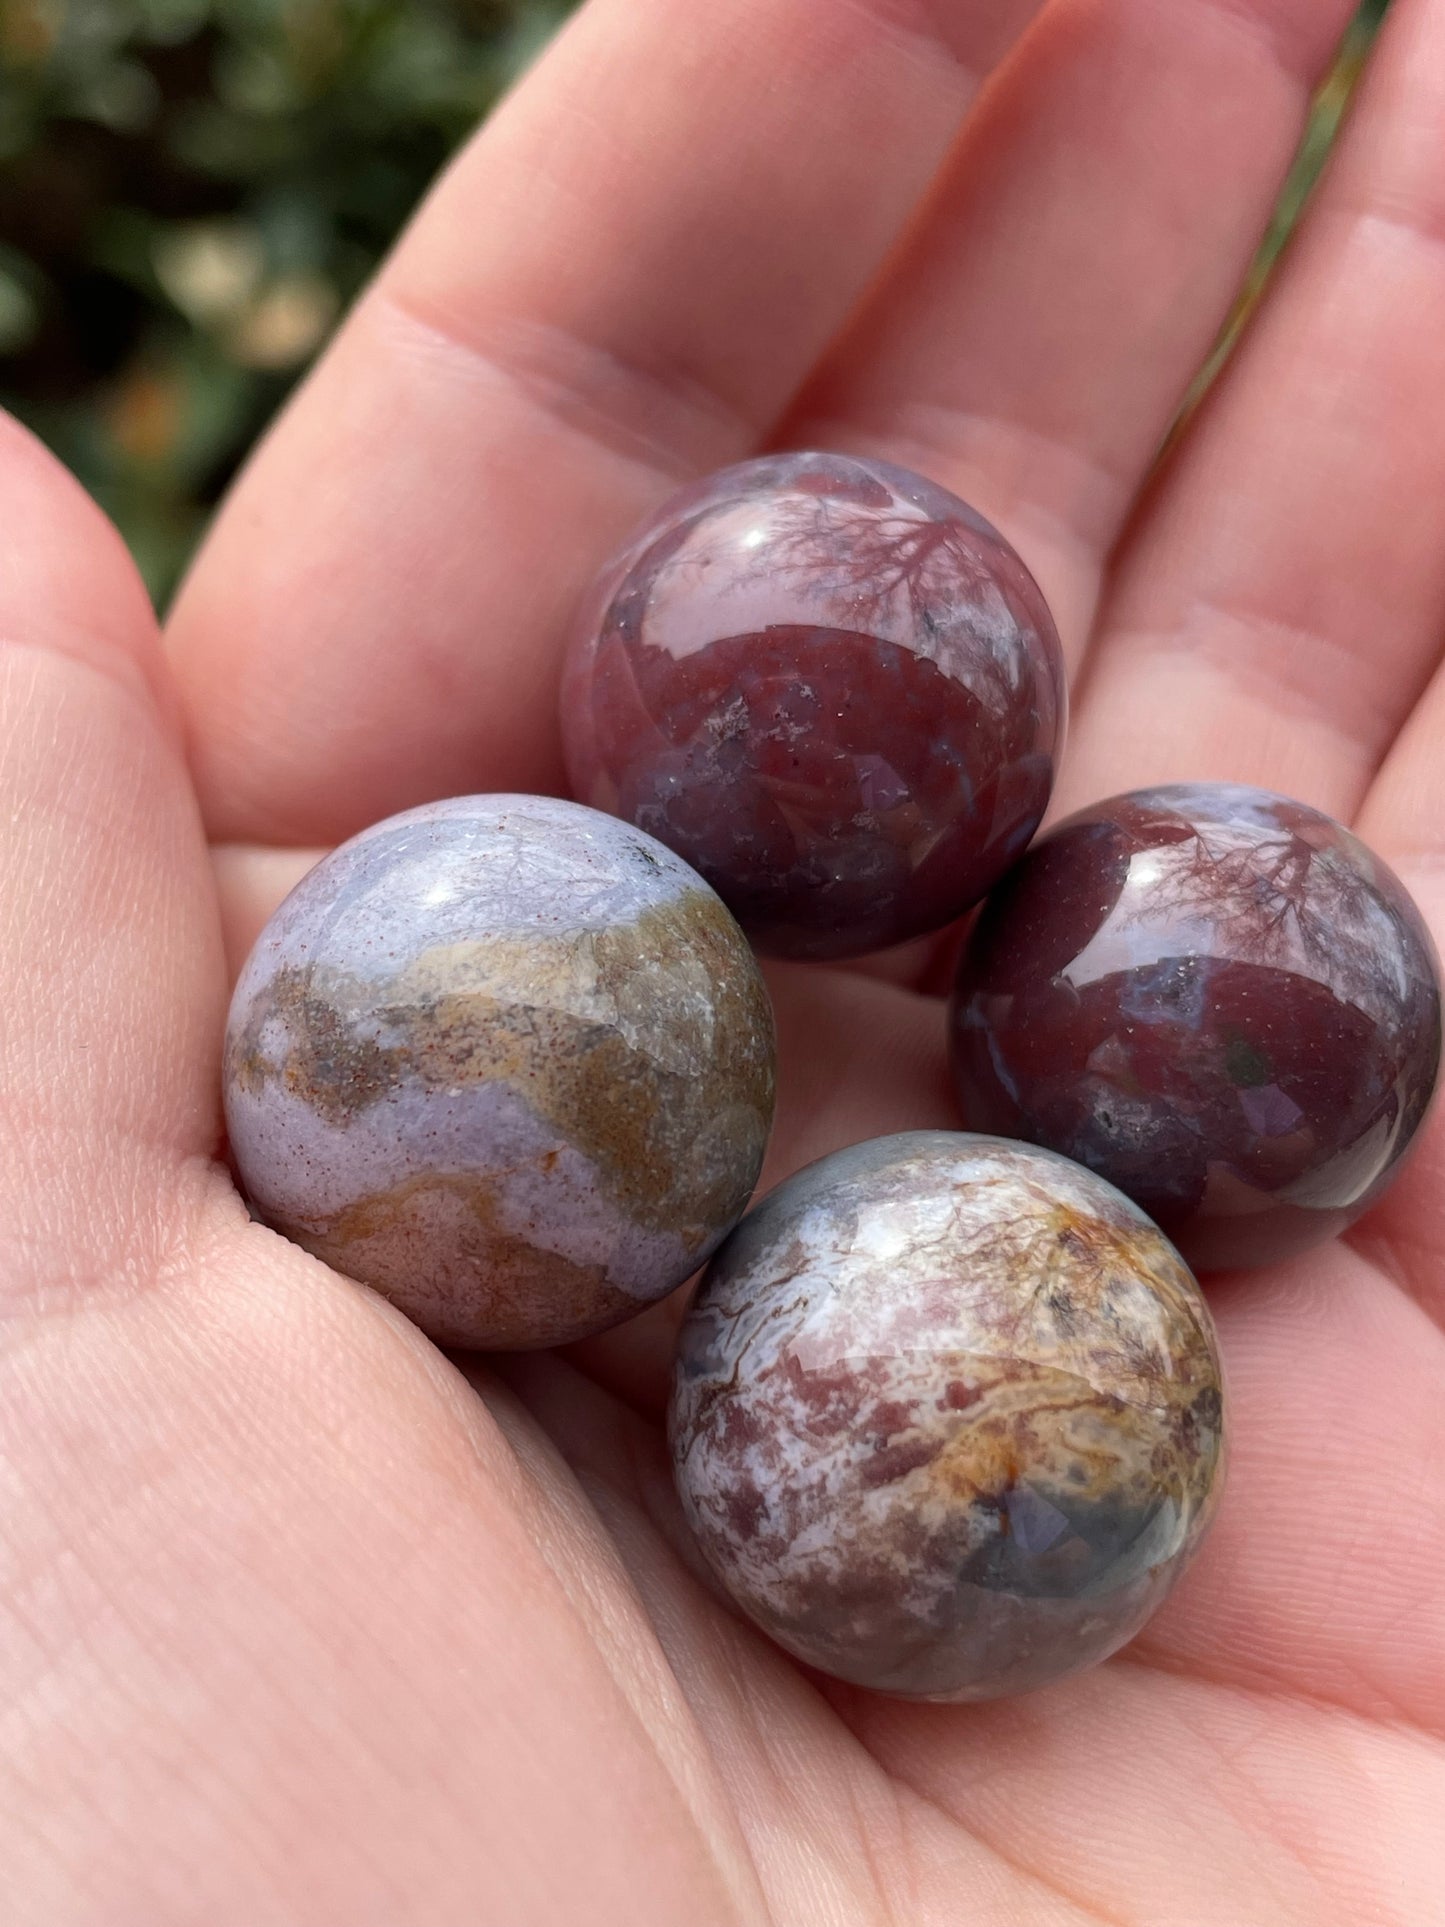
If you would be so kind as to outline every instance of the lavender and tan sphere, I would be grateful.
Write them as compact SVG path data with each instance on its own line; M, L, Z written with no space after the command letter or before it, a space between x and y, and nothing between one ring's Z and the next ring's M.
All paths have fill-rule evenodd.
M824 453L771 456L726 469L669 501L605 573L579 618L563 682L562 726L573 793L646 829L683 855L722 895L760 949L780 955L823 959L861 954L937 928L973 904L1026 846L1047 807L1065 723L1065 684L1058 638L1045 600L1017 553L979 514L935 484L895 466Z
M770 1193L717 1253L682 1329L670 1416L675 1473L685 1512L706 1559L734 1601L787 1651L853 1684L907 1697L971 1701L1034 1689L1103 1659L1139 1631L1186 1565L1209 1523L1222 1482L1221 1374L1211 1320L1195 1281L1165 1237L1122 1195L1084 1169L1037 1148L969 1134L921 1132L869 1141L818 1162Z
M1380 1198L1416 1135L1437 1083L1442 1043L1438 965L1424 924L1400 881L1350 833L1320 811L1258 789L1197 783L1119 795L1074 815L1037 845L989 900L960 967L953 1010L954 1067L967 1123L1043 1144L1083 1162L1134 1197L1199 1269L1251 1266L1286 1258L1344 1229Z
M453 799L388 819L342 846L310 872L267 924L240 977L232 1004L225 1054L226 1111L232 1152L250 1201L267 1221L350 1276L378 1288L438 1339L487 1349L559 1344L622 1320L685 1280L743 1212L761 1167L773 1108L774 1040L769 999L744 936L713 892L672 852L618 820L558 799L502 795Z

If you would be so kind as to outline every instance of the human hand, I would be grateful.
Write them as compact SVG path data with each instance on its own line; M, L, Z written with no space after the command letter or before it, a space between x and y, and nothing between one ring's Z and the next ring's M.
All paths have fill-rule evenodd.
M559 629L594 563L679 479L776 439L879 453L932 473L1002 526L1040 578L1080 672L1062 803L1176 776L1264 781L1354 820L1444 931L1445 261L1445 4L1399 0L1345 145L1240 354L1148 490L1152 456L1227 307L1267 214L1345 0L1053 0L944 162L979 76L1026 26L1033 0L595 1L454 169L235 492L176 609L169 673L133 572L96 512L18 430L0 438L4 878L0 1632L5 1918L16 1927L530 1925L1147 1922L1149 1927L1321 1927L1430 1920L1445 1869L1444 1121L1438 1119L1387 1206L1337 1247L1213 1289L1233 1394L1232 1470L1221 1518L1197 1569L1139 1642L1095 1672L1029 1699L974 1708L900 1705L806 1678L706 1590L679 1530L657 1427L670 1325L666 1309L586 1346L461 1372L384 1305L253 1223L216 1162L224 926L239 947L317 846L427 795L558 783L553 695ZM768 1180L842 1142L952 1119L929 951L856 969L776 968L783 1098ZM216 858L213 870L180 747L182 724Z

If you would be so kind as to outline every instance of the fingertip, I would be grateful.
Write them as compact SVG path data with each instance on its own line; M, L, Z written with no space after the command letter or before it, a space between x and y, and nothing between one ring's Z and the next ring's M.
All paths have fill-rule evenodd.
M278 848L237 844L214 845L211 854L221 911L221 920L229 980L233 983L261 931L280 903L325 854L324 848Z
M0 410L0 620L0 642L41 649L80 661L131 687L154 702L172 728L179 730L179 712L162 659L155 611L138 570L120 534L92 497L31 431Z

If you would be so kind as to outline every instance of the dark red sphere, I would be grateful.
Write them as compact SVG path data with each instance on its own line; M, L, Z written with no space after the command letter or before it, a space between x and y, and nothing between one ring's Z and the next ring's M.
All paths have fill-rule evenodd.
M1026 847L1048 803L1065 720L1065 682L1056 630L1039 589L1006 540L963 502L908 470L834 455L792 454L738 464L674 497L605 573L580 618L563 683L562 721L570 778L578 799L626 818L681 853L717 889L759 948L784 956L831 958L861 954L939 927L973 904Z
M1070 1156L1114 1183L1155 1219L1197 1269L1249 1266L1283 1258L1341 1230L1379 1199L1419 1127L1436 1085L1442 1045L1438 962L1423 922L1400 881L1349 832L1313 808L1256 790L1227 785L1176 785L1117 797L1074 815L1038 844L989 900L960 966L951 1019L956 1083L970 1127L1026 1139Z

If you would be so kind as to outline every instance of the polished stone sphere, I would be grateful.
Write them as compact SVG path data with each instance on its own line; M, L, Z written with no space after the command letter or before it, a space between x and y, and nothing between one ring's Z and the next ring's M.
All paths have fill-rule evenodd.
M1252 1266L1287 1257L1341 1230L1378 1200L1418 1129L1438 1080L1442 1015L1436 958L1421 918L1399 880L1351 834L1320 812L1266 792L1229 785L1176 785L1117 797L1076 814L1043 839L990 898L960 967L953 1008L953 1066L967 1123L1048 1146L1089 1166L1137 1200L1199 1269Z
M1003 537L963 502L915 474L882 463L809 453L762 458L730 468L674 497L607 570L580 615L563 682L562 729L574 794L643 828L681 854L717 889L762 951L813 959L853 956L938 928L977 900L1027 845L1048 803L1064 728L1065 686L1057 634L1039 588Z
M845 1681L905 1697L971 1701L1036 1688L1103 1659L1140 1630L1197 1548L1218 1497L1222 1459L1221 1374L1210 1317L1195 1282L1170 1245L1130 1202L1084 1169L1029 1146L963 1134L920 1132L870 1141L817 1162L768 1195L717 1253L681 1331L669 1430L683 1508L709 1565L735 1602L791 1654Z
M306 875L264 929L235 988L225 1048L226 1115L234 1160L251 1203L268 1222L349 1275L379 1289L438 1339L487 1349L557 1344L622 1320L680 1283L704 1260L744 1210L760 1169L773 1109L774 1039L769 999L744 936L712 891L671 852L621 821L556 799L502 795L454 799L395 816L347 842Z

